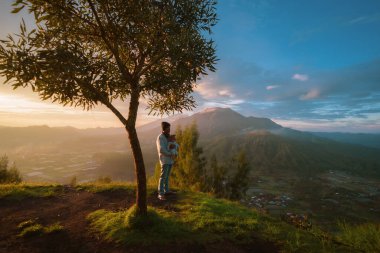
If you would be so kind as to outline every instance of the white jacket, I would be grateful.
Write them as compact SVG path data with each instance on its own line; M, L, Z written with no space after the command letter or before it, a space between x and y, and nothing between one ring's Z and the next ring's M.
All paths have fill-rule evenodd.
M168 141L166 137L162 132L158 137L156 142L157 148L158 153L160 162L161 165L166 164L173 164L174 162L172 158L171 160L171 155L172 155L169 149L168 148Z

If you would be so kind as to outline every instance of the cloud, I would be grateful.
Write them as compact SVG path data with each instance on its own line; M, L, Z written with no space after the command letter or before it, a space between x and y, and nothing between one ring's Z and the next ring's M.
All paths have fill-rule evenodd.
M300 96L300 99L303 100L309 100L317 98L320 96L320 91L316 89L313 89L311 90L305 94Z
M214 77L206 77L195 87L194 91L198 93L202 97L205 99L214 99L230 97L231 98L235 96L235 95L228 86L224 85L218 85L218 83L214 81Z
M271 90L276 89L280 87L279 85L268 85L270 86L266 86L266 90Z
M219 91L218 94L218 95L232 98L235 97L235 94L233 93L228 89L223 89Z
M305 81L309 80L309 76L305 74L297 74L297 73L293 75L292 78L292 79L301 81Z
M283 126L299 130L306 131L320 131L322 130L326 132L358 132L379 133L380 125L379 121L366 118L365 119L349 118L344 119L339 119L333 120L319 119L315 120L311 119L292 119L288 120L278 119L272 119L277 123ZM380 114L376 116L379 118Z
M356 17L348 21L348 23L349 25L364 24L372 23L380 21L380 13L375 13L373 14L372 14L361 16Z
M294 68L280 71L269 71L259 67L251 68L256 70L255 74L250 74L235 63L230 65L226 64L218 69L218 73L207 79L202 88L203 95L198 92L197 103L203 109L208 106L214 106L229 107L247 116L254 116L272 118L295 123L291 126L299 125L298 129L311 129L314 122L316 124L315 130L330 129L335 129L339 131L340 126L348 131L355 131L380 132L380 125L375 121L380 122L380 59L364 63L333 70L317 70L309 69L307 75L301 72L294 74ZM306 80L303 85L299 86L299 81ZM272 83L263 88L263 83ZM288 79L292 75L297 79ZM309 80L309 74L314 78ZM234 94L233 98L227 94ZM300 122L306 122L303 126ZM229 68L228 72L224 68ZM331 124L331 128L327 127Z

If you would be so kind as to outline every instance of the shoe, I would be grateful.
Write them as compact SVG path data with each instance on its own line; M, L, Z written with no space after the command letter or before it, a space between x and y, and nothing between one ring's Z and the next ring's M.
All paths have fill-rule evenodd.
M163 195L159 194L158 197L159 200L166 200L166 197Z

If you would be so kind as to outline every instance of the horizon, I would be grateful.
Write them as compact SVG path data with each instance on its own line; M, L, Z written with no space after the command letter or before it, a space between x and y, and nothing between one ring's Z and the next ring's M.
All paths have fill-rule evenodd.
M105 129L125 129L121 126L101 127L86 127L82 128L69 125L55 126L50 126L46 124L36 125L15 126L11 126L3 125L0 124L0 131L2 127L3 128L22 128L37 127L60 128L73 128L79 130ZM233 110L230 108L214 107L208 107L201 111L185 116L182 114L180 118L176 117L178 116L169 116L165 118L161 119L159 119L146 123L138 125L135 127L138 128L143 127L154 123L157 122L157 126L160 126L159 122L162 121L166 120L172 123L173 122L180 119L185 117L189 117L198 113L208 112L208 111L216 109L229 109ZM279 123L279 121L276 121L272 119L268 118L269 119L273 121L274 123L278 124L282 127L300 131L305 132L315 133L319 132L326 133L349 134L369 134L380 135L380 132L343 132L329 131L306 130L301 130L290 127L285 126ZM254 116L246 116L242 115L242 116L247 117L256 117ZM264 117L258 117L261 118L266 118ZM237 111L232 110L235 112Z
M283 126L302 131L354 133L380 133L380 34L375 32L380 29L380 2L374 0L363 2L334 0L327 2L305 2L298 0L285 3L277 0L265 0L254 2L246 0L226 0L218 4L217 9L219 21L213 30L212 38L216 41L218 62L217 71L201 78L193 94L198 106L194 111L185 111L184 115L196 113L210 107L228 107L245 116L263 117L268 118ZM102 105L90 111L84 111L80 108L65 107L46 101L41 101L38 96L29 89L12 90L11 85L2 85L4 78L0 76L0 126L23 127L34 125L46 125L50 127L60 127L71 126L79 129L96 128L123 127L117 118ZM11 14L11 2L0 2L0 39L4 39L8 34L19 33L20 18L24 18L28 27L32 27L34 21L31 16L24 11L17 14ZM139 110L137 127L165 118L149 115L145 109L147 102L142 100ZM128 112L127 103L115 100L116 107L124 114Z

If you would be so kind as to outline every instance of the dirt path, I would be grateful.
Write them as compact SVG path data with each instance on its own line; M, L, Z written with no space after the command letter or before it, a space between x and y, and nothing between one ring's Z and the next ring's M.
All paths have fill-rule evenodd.
M0 200L0 253L85 253L89 252L93 253L146 252L153 252L157 253L162 252L168 253L175 252L187 253L194 252L220 253L235 252L277 252L276 248L271 244L266 242L256 241L254 244L237 246L230 242L223 242L204 245L182 245L174 243L163 247L152 246L134 247L119 246L112 243L108 243L103 241L88 230L88 223L85 217L90 213L98 209L117 210L123 210L133 205L134 201L134 196L122 190L102 193L93 193L66 188L63 193L55 197L43 198L36 198L19 201ZM36 237L22 238L15 236L20 232L16 225L30 219L35 220L39 223L45 226L58 222L65 227L63 232ZM171 197L167 202L158 201L154 194L148 197L148 204L159 208L170 208L171 204L176 201L176 197Z

